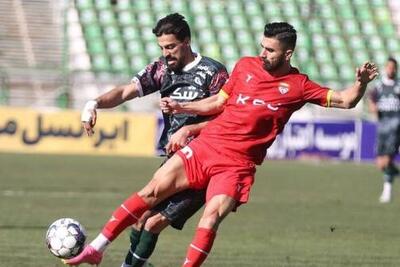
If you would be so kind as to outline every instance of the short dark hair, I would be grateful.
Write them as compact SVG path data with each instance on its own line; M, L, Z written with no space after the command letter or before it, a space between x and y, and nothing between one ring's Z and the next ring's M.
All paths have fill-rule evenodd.
M387 60L387 62L393 62L397 68L398 64L397 61L394 57L390 56L389 56Z
M153 29L152 32L158 37L159 37L164 34L173 34L179 41L183 41L187 38L191 39L191 35L190 28L184 16L183 16L178 13L172 13L174 14L170 14L163 18L158 21L156 25Z
M274 23L269 23L265 25L264 31L264 35L265 37L276 38L286 46L286 48L293 49L295 48L296 44L297 36L296 31L293 26L286 22L272 22Z

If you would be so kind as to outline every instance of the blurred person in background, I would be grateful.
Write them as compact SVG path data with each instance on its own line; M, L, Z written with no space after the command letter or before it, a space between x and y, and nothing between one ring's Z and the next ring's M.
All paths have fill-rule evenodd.
M216 118L209 122L199 135L186 146L179 150L154 174L153 178L144 188L128 197L112 214L111 219L107 222L98 236L76 257L66 261L67 264L74 265L84 263L99 264L106 248L125 228L134 223L144 212L172 194L189 188L206 189L206 205L192 241L188 248L182 267L200 267L210 253L220 224L227 215L248 201L256 170L256 165L262 164L268 148L283 129L292 114L308 102L326 107L333 107L347 109L353 108L360 100L364 94L368 83L378 75L376 66L368 61L356 69L354 85L342 91L334 91L313 82L291 65L290 61L294 51L297 37L296 30L287 22L278 22L265 24L264 36L261 42L261 51L259 56L241 58L234 68L229 80L223 87L218 95L203 100L188 102L179 102L170 98L163 98L161 102L162 111L170 113L190 113L207 115L219 114Z
M384 73L379 81L375 85L369 93L369 110L375 115L378 120L377 127L377 140L376 151L377 155L376 162L377 167L383 172L383 190L379 199L380 203L387 203L391 201L392 197L392 186L394 179L399 173L399 171L394 162L394 159L398 152L400 141L400 85L397 79L397 74L398 66L397 62L394 58L389 57L385 64Z
M189 26L182 15L175 13L160 19L153 30L162 53L162 57L146 66L142 71L135 75L130 84L118 86L112 90L87 103L82 113L83 127L88 135L92 135L97 117L96 109L112 108L134 98L144 96L159 91L162 97L168 96L178 101L196 101L217 94L222 86L228 78L227 70L222 64L210 58L202 56L198 53L193 52L190 44L191 34ZM132 228L130 236L131 246L121 267L136 267L143 266L154 250L157 242L159 233L169 225L179 230L182 229L187 219L191 217L196 211L202 207L205 201L205 191L190 189L179 193L164 201L145 214ZM159 149L163 149L169 158L178 149L187 144L189 140L198 134L210 117L190 114L169 114L163 113L164 128L158 144Z

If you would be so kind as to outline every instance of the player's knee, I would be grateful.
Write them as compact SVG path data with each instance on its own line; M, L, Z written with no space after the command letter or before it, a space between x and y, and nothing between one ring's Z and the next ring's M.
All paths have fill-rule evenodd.
M377 167L381 170L383 170L389 166L390 161L387 157L381 156L383 157L379 157L376 162Z
M236 200L231 197L227 195L221 195L214 196L211 200L209 200L207 204L204 212L199 224L199 227L204 227L204 228L217 230L218 226L222 221L233 209L236 205Z
M164 216L158 213L158 214L155 215L149 218L148 219L144 227L145 230L154 233L159 233L164 229L170 224L170 221Z
M138 195L145 201L149 204L153 204L152 203L157 196L156 195L156 189L158 186L159 180L157 180L153 178L153 179L149 181L147 185L138 192Z
M385 168L385 167L382 163L378 162L376 162L376 165L379 170L383 171Z
M178 181L178 176L174 173L169 173L161 172L161 175L157 172L154 176L152 180L148 185L147 191L146 189L144 193L146 193L149 197L160 198L164 198L176 192L186 189L185 187L180 185L180 181Z
M150 210L149 210L142 214L142 215L135 224L132 225L132 227L138 231L140 231L145 224L145 223L149 217L153 215L155 213Z
M377 167L378 167L378 169L382 170L384 169L386 164L385 165L385 161L382 156L379 156L376 160L375 162Z
M132 228L138 231L139 231L141 230L143 226L145 221L137 221L136 223L132 225Z
M202 228L212 229L216 230L221 222L223 218L218 212L218 211L214 210L216 211L205 212L201 218L198 226Z

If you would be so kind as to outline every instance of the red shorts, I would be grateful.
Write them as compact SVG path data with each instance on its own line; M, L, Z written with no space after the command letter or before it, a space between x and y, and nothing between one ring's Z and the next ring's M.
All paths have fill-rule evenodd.
M247 203L251 187L254 181L254 177L256 170L255 165L252 163L235 159L226 155L222 155L215 150L209 145L201 140L195 139L187 146L176 152L183 160L187 177L191 188L196 189L203 189L207 188L206 197L206 202L214 196L223 194L232 197L240 203Z

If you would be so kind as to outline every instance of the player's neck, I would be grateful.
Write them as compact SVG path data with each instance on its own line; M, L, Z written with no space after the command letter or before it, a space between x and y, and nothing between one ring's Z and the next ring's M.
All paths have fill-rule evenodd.
M382 76L382 81L385 85L392 86L395 84L396 80L396 78L395 77L389 78L386 74Z
M184 66L185 66L191 63L195 60L196 56L197 55L190 50L190 54L189 52L184 61Z
M284 76L290 73L292 69L292 66L289 64L285 64L280 67L272 71L269 71L269 74L272 76L277 77Z

